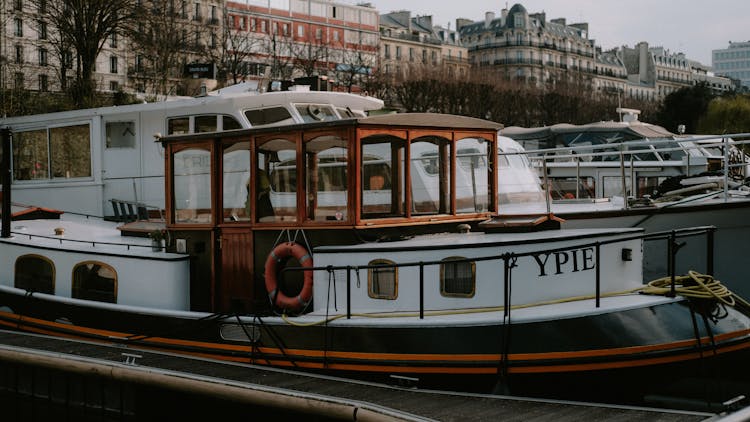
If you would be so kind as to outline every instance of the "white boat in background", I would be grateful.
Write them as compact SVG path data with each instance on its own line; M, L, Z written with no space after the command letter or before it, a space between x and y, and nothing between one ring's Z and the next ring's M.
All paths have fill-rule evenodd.
M503 129L500 133L518 138L520 142L541 136L553 143L565 138L568 143L557 148L517 152L527 157L538 177L540 188L531 188L529 197L536 195L537 201L500 202L500 215L511 216L551 213L565 220L565 228L639 227L650 233L695 226L715 226L713 259L707 260L702 252L705 240L693 239L680 246L676 264L678 272L699 268L711 272L734 290L744 295L750 295L750 282L742 266L736 264L744 259L743 245L750 234L750 191L745 178L750 160L740 149L750 140L750 134L735 134L723 136L698 136L672 135L661 128L636 121L627 122L609 122L582 126L562 125L546 128L523 130L516 128ZM668 270L669 260L647 244L644 261L646 276L654 276ZM644 138L648 133L656 138ZM532 141L532 147L541 145Z
M15 202L55 208L88 215L114 217L120 219L134 218L137 209L155 211L164 209L164 151L157 138L174 134L201 133L267 126L277 126L360 117L384 107L381 100L354 94L324 91L310 91L308 86L294 85L283 91L264 91L256 84L244 83L195 98L182 98L159 102L69 111L3 119L2 125L11 129L13 135L12 170Z
M646 285L642 272L643 243L646 236L640 228L580 229L520 230L519 221L488 221L498 215L499 180L524 158L497 159L501 148L509 152L518 146L497 138L498 123L463 117L420 113L386 115L272 127L168 136L160 139L165 151L165 222L137 221L120 226L76 215L11 221L5 211L0 246L0 327L248 363L385 381L406 380L418 386L489 391L494 387L513 394L640 403L649 391L661 393L686 376L697 378L700 392L724 368L743 363L750 354L750 305L698 274L668 277ZM150 228L158 239L153 246L146 239L129 237ZM703 235L705 228L677 230L675 237ZM526 194L510 190L502 198L521 198ZM737 370L721 382L745 375ZM703 284L702 298L690 291ZM527 174L513 179L528 184Z

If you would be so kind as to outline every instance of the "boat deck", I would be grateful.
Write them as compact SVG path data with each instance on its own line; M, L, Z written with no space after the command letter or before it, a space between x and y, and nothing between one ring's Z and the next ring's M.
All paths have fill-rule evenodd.
M553 417L557 422L586 420L669 421L701 421L717 417L713 414L705 413L520 398L504 396L448 393L420 390L304 374L297 372L137 350L115 345L99 344L10 331L0 331L0 365L14 364L82 374L117 381L135 382L149 386L200 394L212 398L228 398L248 404L276 405L281 409L291 409L325 418L357 420L432 420L451 421L490 420L549 420Z

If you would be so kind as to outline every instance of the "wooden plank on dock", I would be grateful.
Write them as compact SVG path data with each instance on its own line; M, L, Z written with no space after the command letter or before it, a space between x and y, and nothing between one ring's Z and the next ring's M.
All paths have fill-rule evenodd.
M704 421L717 415L706 413L531 399L503 396L453 393L419 390L308 374L292 371L146 351L114 344L101 344L9 331L0 330L0 362L11 362L34 366L42 366L58 370L83 373L209 395L219 398L282 407L295 407L315 415L340 419L473 421L480 420L531 421L554 419L558 422L589 420L635 421Z

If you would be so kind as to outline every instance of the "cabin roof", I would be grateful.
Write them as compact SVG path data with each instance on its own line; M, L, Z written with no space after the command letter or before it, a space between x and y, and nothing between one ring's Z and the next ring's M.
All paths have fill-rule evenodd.
M639 122L635 123L610 122L600 122L582 125L560 124L549 126L534 128L510 127L503 129L501 134L516 140L523 140L546 139L552 138L558 135L576 133L619 133L631 135L631 137L640 139L647 138L673 138L675 135L660 126Z
M406 113L402 114L389 114L366 117L357 119L359 125L378 125L401 126L465 129L475 129L498 130L502 129L504 125L494 122L476 118L455 115L434 113Z
M231 137L277 133L326 128L357 126L383 126L451 130L497 131L503 128L502 124L486 120L469 117L445 114L431 113L408 113L398 114L394 113L351 119L336 120L332 121L273 126L205 133L175 135L171 135L160 138L159 142L166 143L184 141L191 141L203 139L213 139L219 137Z

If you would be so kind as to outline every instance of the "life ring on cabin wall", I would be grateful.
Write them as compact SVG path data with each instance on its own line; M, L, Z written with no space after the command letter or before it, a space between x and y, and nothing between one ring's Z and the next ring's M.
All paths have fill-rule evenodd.
M287 242L278 245L270 252L265 263L265 284L271 303L279 308L297 311L301 310L309 303L312 298L313 290L313 271L304 270L304 281L303 286L299 294L295 297L289 297L278 289L278 285L277 276L280 264L286 259L290 257L294 257L302 267L313 268L313 261L311 256L303 246L294 242Z

